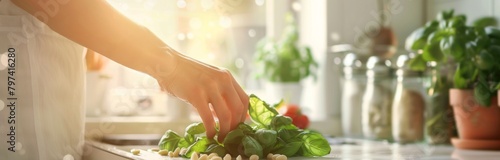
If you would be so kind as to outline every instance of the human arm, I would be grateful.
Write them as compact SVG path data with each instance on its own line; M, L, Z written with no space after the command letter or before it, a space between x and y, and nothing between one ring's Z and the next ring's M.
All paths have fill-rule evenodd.
M58 7L54 7L54 14L46 19L38 18L53 30L71 40L97 52L125 66L148 74L157 79L161 87L174 95L191 103L198 111L207 129L207 136L211 137L215 135L215 123L209 108L209 103L212 104L220 122L220 138L236 127L238 123L244 120L248 103L248 97L234 79L228 71L202 63L183 55L172 49L146 28L135 23L118 12L104 0L67 0L65 4L57 3ZM12 0L16 5L33 15L46 12L43 7L46 1L38 0ZM57 0L48 0L55 2Z

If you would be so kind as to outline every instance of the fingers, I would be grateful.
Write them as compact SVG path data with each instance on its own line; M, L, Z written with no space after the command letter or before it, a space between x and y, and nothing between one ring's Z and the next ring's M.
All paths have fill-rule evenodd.
M219 142L222 142L226 135L232 128L231 129L233 120L234 121L232 113L230 111L228 106L224 100L220 95L221 94L212 94L211 100L210 100L219 120L219 129L220 127L218 138Z
M206 134L209 139L210 137L210 139L214 137L216 133L215 128L215 122L211 111L209 108L208 104L206 100L201 100L197 101L192 101L191 103L197 110L202 120L206 130Z
M244 91L239 85L234 78L233 76L232 79L232 85L237 94L238 94L240 102L242 105L242 111L243 113L241 115L240 122L244 122L246 119L246 114L248 110L249 101L249 97L248 96Z

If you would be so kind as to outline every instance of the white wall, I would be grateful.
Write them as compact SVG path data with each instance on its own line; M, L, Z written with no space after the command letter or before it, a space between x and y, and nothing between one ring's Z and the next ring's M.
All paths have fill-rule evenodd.
M463 14L467 15L467 18L469 23L478 18L485 16L493 16L500 17L500 0L427 0L428 5L427 6L427 20L435 19L436 15L439 11L444 10L454 9L456 13Z

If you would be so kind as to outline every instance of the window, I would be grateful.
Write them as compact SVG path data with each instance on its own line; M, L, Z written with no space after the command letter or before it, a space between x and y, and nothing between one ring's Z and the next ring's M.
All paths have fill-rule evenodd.
M251 1L247 0L108 0L109 3L119 11L134 21L148 28L167 44L182 53L204 62L223 67L228 68L242 85L247 89L255 89L259 86L252 74L252 59L255 46L258 40L265 36L265 7L264 0ZM174 100L161 92L155 80L147 75L127 68L110 61L99 74L87 73L87 83L94 83L87 88L89 101L95 101L102 102L102 107L95 107L95 103L88 103L87 116L173 116L167 113L168 109L170 114L173 107L166 107L168 103L172 104ZM96 84L106 87L104 98L97 97L91 91L100 89Z

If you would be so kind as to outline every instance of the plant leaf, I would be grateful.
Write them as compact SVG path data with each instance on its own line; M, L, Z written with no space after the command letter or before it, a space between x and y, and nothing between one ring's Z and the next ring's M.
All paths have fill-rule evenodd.
M277 150L271 151L276 154L280 154L284 155L288 157L294 156L301 148L303 144L303 142L299 141L295 141L297 142L291 142L286 144L282 147Z
M196 152L197 153L201 153L206 152L207 148L212 144L217 143L213 140L211 140L204 136L200 138L190 146L188 148L186 154L185 153L186 158L190 158L192 154L192 153Z
M482 78L481 77L479 81L476 85L474 89L474 96L476 101L481 105L485 107L490 107L491 103L491 99L493 95L490 91L489 86L488 86L486 81Z
M324 156L329 154L331 150L330 146L328 142L321 134L314 132L304 132L299 135L303 142L303 144L301 148L302 152L302 156L310 157L317 156Z
M426 62L423 58L423 55L422 54L418 54L418 55L410 60L409 63L408 63L411 70L420 71L425 71L427 67L427 63Z
M269 148L275 145L277 140L277 132L273 130L261 129L260 129L255 132L255 139L260 143L263 148Z
M438 42L432 43L429 45L428 45L425 47L422 56L423 54L423 59L426 61L432 61L441 62L443 60L443 56L444 57L440 47L439 40Z
M158 145L160 149L164 150L173 151L177 146L181 138L178 134L171 130L167 130L163 136L162 136Z
M252 155L256 155L260 157L263 157L263 149L259 142L250 136L246 136L242 139L242 143L244 147L244 154L248 157L250 157Z
M263 127L265 127L269 126L272 120L278 113L275 109L271 107L265 102L260 99L256 96L252 94L251 96L250 94L249 105L249 114L253 122L257 123L258 124Z
M186 134L196 135L197 134L205 133L205 128L203 124L204 123L199 122L197 123L193 123L186 127Z

